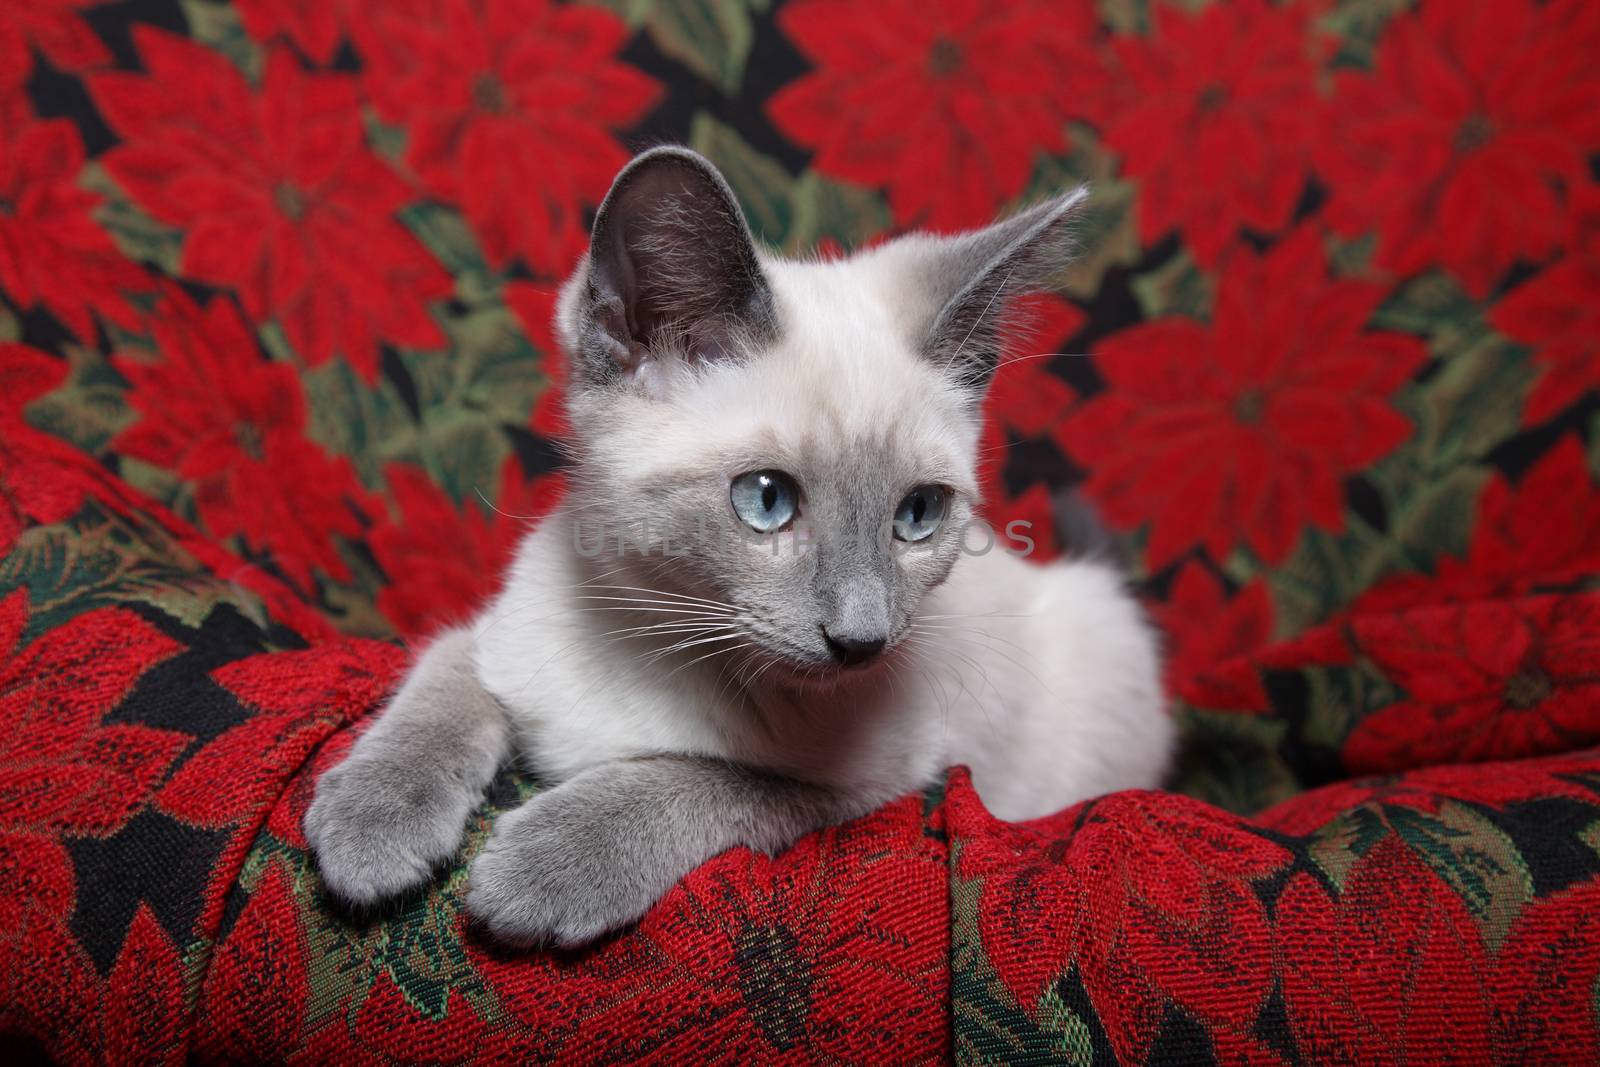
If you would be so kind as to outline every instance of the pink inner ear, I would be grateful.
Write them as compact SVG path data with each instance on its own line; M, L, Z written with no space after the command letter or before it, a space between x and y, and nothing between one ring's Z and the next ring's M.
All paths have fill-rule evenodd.
M660 401L667 399L669 389L669 372L663 368L658 360L645 358L638 360L628 369L634 381L640 384L646 394L651 400Z

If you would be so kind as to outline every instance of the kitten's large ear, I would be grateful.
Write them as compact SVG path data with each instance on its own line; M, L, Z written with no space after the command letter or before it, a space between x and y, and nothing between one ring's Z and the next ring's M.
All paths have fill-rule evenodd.
M1073 221L1090 190L1085 185L985 228L948 238L923 238L928 243L917 251L912 272L917 282L933 295L935 308L922 345L926 355L979 395L988 386L1000 359L1007 302L1020 295L1048 289L1070 259L1074 248Z
M595 384L642 376L652 361L668 356L697 359L716 358L730 350L739 338L761 339L776 330L771 293L760 266L749 229L730 189L710 162L686 148L662 147L641 154L618 174L596 217L587 263L575 282L570 311L564 310L582 371Z

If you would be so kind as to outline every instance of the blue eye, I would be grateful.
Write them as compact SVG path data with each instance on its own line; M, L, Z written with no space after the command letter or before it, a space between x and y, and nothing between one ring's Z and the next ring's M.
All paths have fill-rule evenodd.
M934 485L923 485L915 488L904 497L897 508L893 520L894 536L901 541L914 542L925 540L936 530L946 513L948 496L942 487Z
M778 531L789 525L797 514L798 502L798 489L793 479L782 471L764 470L740 475L731 482L730 497L733 508L740 519L757 532L766 533Z

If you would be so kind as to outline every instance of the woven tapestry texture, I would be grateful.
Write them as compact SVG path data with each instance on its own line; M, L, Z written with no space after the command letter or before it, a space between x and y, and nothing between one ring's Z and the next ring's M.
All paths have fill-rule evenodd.
M1600 1062L1600 4L1569 0L1146 2L742 0L9 0L0 9L0 1050L58 1064L341 1063L1579 1064ZM837 255L914 228L961 229L1083 180L1095 186L1079 259L998 374L987 408L982 477L992 519L1033 521L1042 556L1060 551L1050 498L1077 486L1103 515L1165 640L1167 681L1185 742L1170 792L1120 792L1023 825L993 819L958 767L940 784L770 858L737 849L697 869L636 927L582 953L509 952L465 923L465 872L495 818L541 785L506 771L472 820L463 851L428 889L379 912L354 915L327 898L299 826L318 774L338 760L405 668L409 644L466 615L492 590L519 536L562 495L562 358L551 337L552 303L614 173L638 148L690 144L722 168L759 236L779 250Z

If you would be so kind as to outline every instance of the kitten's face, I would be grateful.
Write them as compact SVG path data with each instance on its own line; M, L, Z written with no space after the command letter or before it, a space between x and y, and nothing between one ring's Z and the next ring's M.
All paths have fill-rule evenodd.
M975 455L981 398L999 356L1001 314L1010 296L1042 286L1066 247L1065 221L1083 192L1059 198L984 230L951 238L909 236L838 263L786 262L757 254L734 197L708 162L681 149L659 149L639 157L620 175L598 214L589 256L562 294L559 324L575 370L569 404L576 445L573 508L579 552L631 567L639 585L714 601L745 643L798 670L866 663L903 641L925 594L943 580L961 552L976 502Z
M631 540L647 536L652 585L732 605L745 638L773 656L800 668L861 664L902 642L924 593L942 581L960 553L975 502L974 456L978 425L971 398L900 336L870 265L768 263L778 329L773 339L737 357L681 369L656 383L651 393L586 394L574 403L582 455L580 540L592 545L607 523L626 528Z

